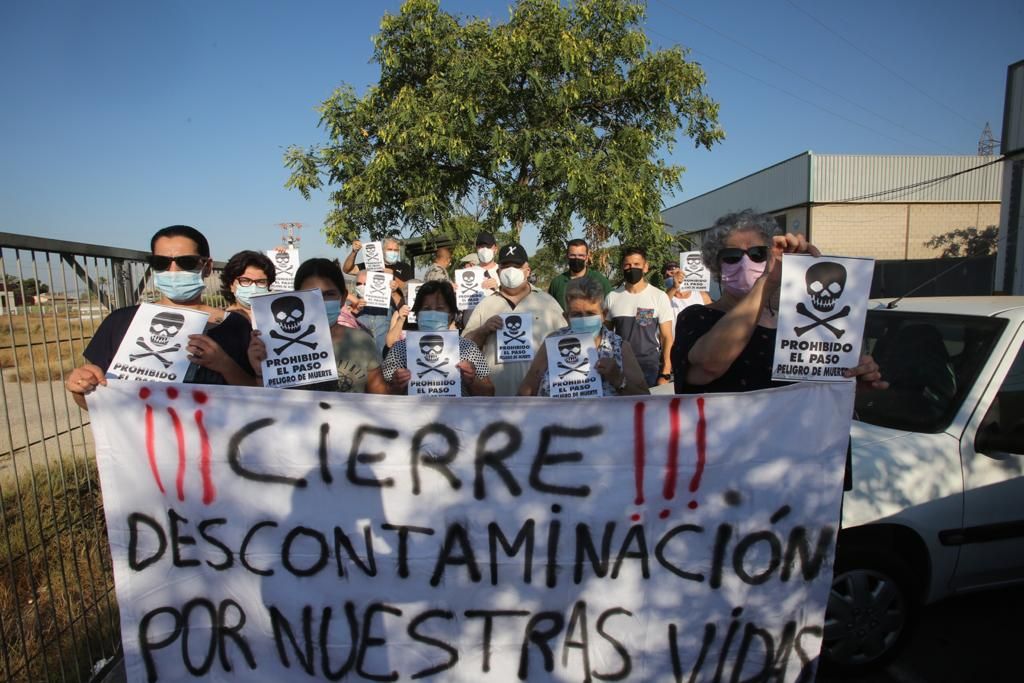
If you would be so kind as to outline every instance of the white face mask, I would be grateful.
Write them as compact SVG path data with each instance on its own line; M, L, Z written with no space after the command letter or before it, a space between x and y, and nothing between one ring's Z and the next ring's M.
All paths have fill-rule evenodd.
M508 289L515 289L519 287L525 282L526 278L525 274L520 268L512 267L506 267L499 271L499 279L502 286Z
M494 250L490 248L478 248L476 253L481 264L486 263L491 263L494 257Z

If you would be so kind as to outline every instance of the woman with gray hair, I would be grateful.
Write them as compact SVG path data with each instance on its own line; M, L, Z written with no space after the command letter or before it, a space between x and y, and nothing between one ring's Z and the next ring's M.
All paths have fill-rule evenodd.
M720 298L708 306L698 305L687 307L678 316L672 353L676 393L741 392L783 385L771 380L783 253L807 253L816 257L821 253L801 235L781 234L772 216L747 209L740 212L728 214L718 219L702 245L702 256L712 275L719 280L722 290ZM844 374L876 388L885 388L877 364L868 356L863 356L858 366L848 369Z
M553 332L548 337L592 334L598 353L597 371L601 376L604 396L650 394L641 368L629 344L623 344L623 338L605 326L604 289L597 281L585 276L570 281L565 290L566 310L563 315L570 324ZM550 389L546 345L542 344L536 353L532 363L519 387L518 394L524 396L550 396Z

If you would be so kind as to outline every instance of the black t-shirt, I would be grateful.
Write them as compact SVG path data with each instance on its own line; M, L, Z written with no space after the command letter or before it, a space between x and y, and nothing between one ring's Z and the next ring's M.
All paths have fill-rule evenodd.
M139 307L135 305L115 310L103 320L83 354L88 361L98 366L105 372L112 361ZM206 330L206 334L220 345L227 355L245 371L254 374L247 358L247 350L252 327L246 315L232 312L226 316L223 322ZM199 384L226 384L224 377L217 372L192 364L186 376L185 382Z
M776 329L756 326L747 345L725 373L706 385L691 385L686 382L686 372L688 368L688 354L698 340L705 334L724 316L724 312L701 305L691 305L680 312L677 318L673 348L671 352L676 394L742 392L774 387L787 386L790 382L779 382L771 380L776 334Z

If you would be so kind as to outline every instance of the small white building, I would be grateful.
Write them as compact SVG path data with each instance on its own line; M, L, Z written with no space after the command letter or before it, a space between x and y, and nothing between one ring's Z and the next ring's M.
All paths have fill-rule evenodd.
M924 156L816 154L808 151L664 210L661 215L671 234L685 234L699 244L703 234L719 216L747 208L773 214L784 231L802 233L825 253L888 259L914 259L938 257L938 252L924 245L930 238L956 229L999 225L1002 168L996 156Z

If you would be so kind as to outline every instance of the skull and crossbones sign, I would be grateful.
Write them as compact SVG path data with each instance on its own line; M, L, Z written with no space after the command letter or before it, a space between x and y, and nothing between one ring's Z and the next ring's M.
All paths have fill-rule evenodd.
M286 275L291 276L293 273L293 269L289 252L283 251L277 251L274 255L276 274L279 276Z
M565 377L573 373L578 373L584 377L588 377L589 367L589 361L587 357L581 354L582 347L580 340L576 337L567 337L558 341L557 347L562 360L557 362L557 367L565 371L559 374L560 379Z
M698 278L702 277L705 266L699 253L687 253L684 264L684 277L689 277Z
M374 243L368 243L364 245L364 255L365 260L376 261L378 256L377 245Z
M386 294L385 285L386 281L386 277L384 273L373 273L369 284L371 292L378 294Z
M166 369L174 362L164 358L162 354L175 352L181 349L180 343L170 347L164 348L170 340L180 332L184 323L184 314L172 312L160 312L152 319L149 327L150 337L149 341L152 345L147 344L143 336L138 337L136 344L147 352L130 354L129 358L132 362L150 356L155 357Z
M446 359L442 360L441 357L444 347L444 339L439 335L424 335L420 340L419 345L420 351L423 357L416 360L417 365L425 369L417 373L417 377L420 378L433 372L436 372L443 377L447 378L450 372L440 369L450 362Z
M529 346L525 337L526 331L522 328L523 322L521 317L517 315L510 315L505 320L503 332L505 344L518 343Z
M830 313L845 290L847 274L845 267L836 262L821 262L811 266L805 273L806 290L814 309L822 313ZM799 336L819 326L825 326L838 340L846 331L830 324L833 321L848 316L852 309L846 305L836 313L829 316L818 316L801 301L796 307L796 312L814 321L807 325L794 327L794 332Z
M462 272L462 281L461 286L464 288L466 293L479 293L480 291L479 287L480 283L477 281L476 272L468 269Z
M274 300L271 304L271 311L276 322L284 334L275 330L269 331L270 338L285 341L286 343L273 349L275 354L280 354L294 344L299 344L310 349L316 349L317 342L305 341L305 338L314 333L316 328L314 324L310 324L304 332L297 334L301 328L305 310L302 299L294 296L285 296Z

